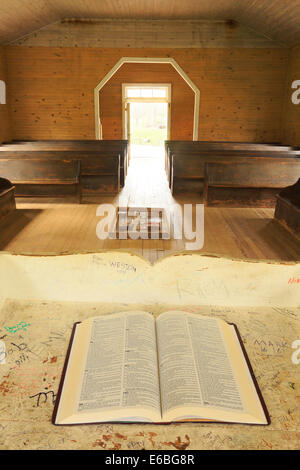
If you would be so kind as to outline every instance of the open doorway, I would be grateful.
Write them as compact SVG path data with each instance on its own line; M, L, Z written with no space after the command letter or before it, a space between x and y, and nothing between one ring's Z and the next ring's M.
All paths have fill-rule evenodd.
M170 138L170 118L171 88L171 84L123 84L122 88L123 104L123 134L124 138L129 140L130 146L130 158L141 158L145 157L158 158L162 163L164 154L164 141Z

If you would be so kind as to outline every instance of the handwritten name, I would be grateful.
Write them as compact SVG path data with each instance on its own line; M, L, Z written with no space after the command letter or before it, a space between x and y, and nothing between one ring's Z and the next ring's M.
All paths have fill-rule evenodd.
M120 272L125 272L130 271L136 273L137 269L133 264L129 264L124 262L109 260L104 260L104 259L94 255L93 258L93 262L100 265L104 266L108 266L113 269L115 269Z
M108 261L110 266L111 267L120 271L129 271L136 272L136 267L130 264L125 263L121 262Z

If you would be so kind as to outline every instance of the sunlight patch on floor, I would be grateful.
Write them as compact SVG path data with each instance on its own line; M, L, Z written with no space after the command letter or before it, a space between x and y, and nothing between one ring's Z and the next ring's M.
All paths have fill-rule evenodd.
M130 150L131 154L131 158L163 158L164 156L164 147L162 146L139 145L138 145L133 144L135 145L131 145Z

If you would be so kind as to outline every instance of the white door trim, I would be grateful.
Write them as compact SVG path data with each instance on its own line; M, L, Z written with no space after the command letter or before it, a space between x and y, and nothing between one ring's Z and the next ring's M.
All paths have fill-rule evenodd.
M122 57L115 65L105 76L97 86L94 90L95 123L95 129L96 139L102 139L102 129L100 117L100 113L99 92L110 79L118 70L124 63L166 63L171 64L174 68L191 88L195 94L194 105L193 135L193 140L198 140L199 111L200 109L200 91L188 76L173 58L142 58Z

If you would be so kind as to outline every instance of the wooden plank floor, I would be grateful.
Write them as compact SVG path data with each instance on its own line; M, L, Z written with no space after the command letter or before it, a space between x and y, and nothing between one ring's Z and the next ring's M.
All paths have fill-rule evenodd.
M127 181L119 199L110 197L101 197L84 202L80 205L70 202L31 200L17 200L17 210L0 225L0 250L16 253L50 254L57 253L92 252L108 249L129 250L144 256L152 262L165 255L185 249L185 240L99 240L96 235L96 226L101 219L95 215L98 204L111 202L115 204L148 207L159 207L174 203L201 203L200 197L188 195L174 199L170 194L161 159L140 158L131 162ZM288 261L300 261L300 243L273 219L274 209L232 208L205 208L205 241L201 252L217 254L235 258L259 259Z

